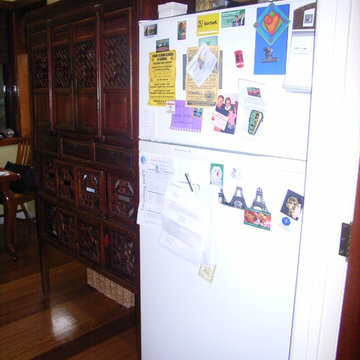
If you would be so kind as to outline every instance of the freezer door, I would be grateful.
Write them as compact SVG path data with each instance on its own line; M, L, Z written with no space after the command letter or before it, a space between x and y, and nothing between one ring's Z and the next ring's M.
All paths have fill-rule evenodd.
M259 57L266 59L263 47L259 50L256 45L261 37L256 31L254 25L261 14L269 4L242 7L144 22L139 23L139 72L139 100L140 138L155 141L283 157L306 160L310 102L310 93L296 91L296 87L283 87L285 80L288 86L291 79L286 80L286 65L283 69L284 73L274 74L254 74L254 63L260 62ZM300 57L307 57L306 77L312 74L312 49L315 32L308 29L305 43L293 27L295 11L311 1L295 0L290 2L276 1L277 6L287 12L290 24L283 34L284 42L277 51L278 40L271 46L274 48L273 57L285 62L290 61L292 75L306 71L298 65L306 63ZM206 47L218 46L218 52L214 49L217 59L213 72L218 73L219 79L210 85L195 85L187 80L196 78L186 69L198 48L203 41L208 41ZM218 14L218 32L211 35L198 35L201 16L210 16ZM234 27L225 25L229 16L245 13L245 25ZM222 110L216 108L217 96L223 96ZM184 26L186 30L184 37L178 37L179 26ZM232 113L225 109L226 98L230 99ZM240 56L243 61L243 67L239 62ZM296 34L296 44L292 41Z

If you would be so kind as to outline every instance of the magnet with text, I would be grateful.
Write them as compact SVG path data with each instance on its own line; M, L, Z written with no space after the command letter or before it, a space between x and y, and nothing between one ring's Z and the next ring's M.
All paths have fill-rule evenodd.
M280 211L284 214L295 220L298 220L301 215L304 203L304 197L290 190L288 190L284 200Z

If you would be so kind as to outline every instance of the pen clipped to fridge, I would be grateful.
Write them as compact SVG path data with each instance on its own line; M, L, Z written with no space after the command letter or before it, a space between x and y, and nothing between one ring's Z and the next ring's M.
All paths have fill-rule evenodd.
M140 74L139 111L139 166L140 202L138 212L138 222L140 226L141 272L141 322L143 359L287 359L289 355L304 198L305 177L316 3L303 0L293 0L231 8L139 23L140 48L139 61Z

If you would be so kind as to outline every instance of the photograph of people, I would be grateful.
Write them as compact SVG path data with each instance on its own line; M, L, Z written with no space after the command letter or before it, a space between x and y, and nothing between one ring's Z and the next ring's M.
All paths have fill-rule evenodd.
M245 15L244 11L241 11L240 14L240 19L238 14L236 14L233 23L232 21L232 25L233 27L240 26L244 26L245 24Z
M232 102L231 97L232 96L234 100L237 96L234 94L230 95L225 98L222 94L218 95L218 96L215 108L215 111L223 115L223 116L227 117L227 122L225 128L222 130L214 126L214 130L217 131L226 133L230 134L234 134L236 126L237 111L238 103L237 101Z
M186 39L186 21L179 21L178 24L178 34L177 38L178 40L182 40Z

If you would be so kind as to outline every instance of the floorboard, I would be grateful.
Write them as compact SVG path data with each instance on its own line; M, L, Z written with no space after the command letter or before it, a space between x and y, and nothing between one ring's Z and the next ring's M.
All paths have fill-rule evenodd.
M5 249L3 237L3 226L0 227L0 360L17 359L21 360L94 359L112 359L137 360L136 343L136 333L134 309L127 309L87 285L86 267L49 245L49 258L51 289L51 296L46 296L42 293L39 269L39 259L35 227L31 229L21 222L18 226L19 234L19 243L18 260L14 262Z

